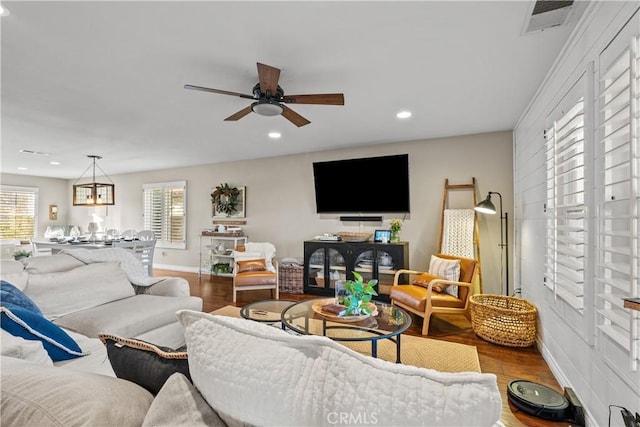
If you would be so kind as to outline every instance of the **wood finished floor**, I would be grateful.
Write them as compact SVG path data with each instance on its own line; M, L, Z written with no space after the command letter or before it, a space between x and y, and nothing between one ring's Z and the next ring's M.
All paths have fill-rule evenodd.
M486 342L475 335L471 327L470 321L463 315L434 315L431 320L429 338L476 346L478 353L482 372L495 374L502 397L503 405L501 420L506 427L517 426L570 426L565 422L553 422L530 416L520 411L508 402L506 390L508 383L514 379L523 379L541 383L562 393L562 388L558 383L536 347L522 348L505 347ZM154 270L154 276L178 276L189 280L192 295L201 297L203 301L203 311L210 312L228 305L233 305L231 279L205 275L199 277L198 274L163 270ZM241 307L251 302L270 298L270 290L239 292L236 306ZM416 336L421 336L421 318L414 317L413 322L407 333ZM280 293L280 299L298 300L318 297L314 295L296 295Z

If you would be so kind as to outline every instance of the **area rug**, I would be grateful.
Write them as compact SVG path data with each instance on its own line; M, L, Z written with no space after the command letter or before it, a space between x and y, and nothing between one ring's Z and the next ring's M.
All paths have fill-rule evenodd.
M427 368L445 372L481 372L477 350L475 346L460 344L403 334L401 340L401 359L404 364ZM396 344L388 340L381 340L378 344L378 358L395 362L396 352ZM344 345L363 354L370 355L371 346L370 342L340 342ZM211 314L233 317L240 317L240 308L232 306L226 306L212 312Z

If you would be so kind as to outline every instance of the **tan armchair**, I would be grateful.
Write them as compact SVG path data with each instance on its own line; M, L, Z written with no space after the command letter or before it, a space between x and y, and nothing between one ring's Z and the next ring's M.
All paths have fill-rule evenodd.
M442 254L436 256L447 260L460 260L460 275L458 281L440 278L426 272L401 269L396 272L390 295L392 303L423 318L422 335L428 335L429 324L431 315L435 313L451 313L468 314L469 297L473 292L473 288L479 269L477 260ZM458 286L457 297L446 292L437 290L447 286ZM409 278L408 283L404 284L399 284L400 278Z
M243 247L236 248L233 254L234 258L233 273L233 302L236 303L237 295L237 291L243 291L269 289L272 291L272 298L279 299L278 272L278 262L274 259L275 253L275 247L270 243L266 242L262 243L249 242Z

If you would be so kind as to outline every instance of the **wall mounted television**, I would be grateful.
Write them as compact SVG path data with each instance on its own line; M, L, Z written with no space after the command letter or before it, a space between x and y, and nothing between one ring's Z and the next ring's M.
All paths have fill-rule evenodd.
M317 213L410 213L409 172L408 154L386 156L340 160L313 163L316 206Z

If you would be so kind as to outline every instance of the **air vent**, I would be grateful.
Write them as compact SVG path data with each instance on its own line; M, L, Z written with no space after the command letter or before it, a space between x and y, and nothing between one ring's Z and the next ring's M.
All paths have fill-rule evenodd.
M571 15L574 1L539 0L534 3L532 11L526 23L524 33L533 32L564 25L568 20Z

